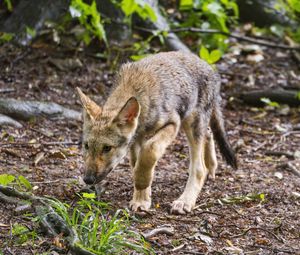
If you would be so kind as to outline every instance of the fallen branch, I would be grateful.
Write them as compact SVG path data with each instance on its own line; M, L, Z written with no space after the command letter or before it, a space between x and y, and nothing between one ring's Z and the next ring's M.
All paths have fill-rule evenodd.
M266 150L265 155L270 156L285 156L290 159L294 159L295 157L293 153L286 152L280 151L267 151Z
M239 95L237 96L247 104L258 106L262 106L266 104L260 100L262 99L260 98L267 98L278 103L287 104L291 106L296 106L294 107L300 106L300 101L297 97L298 93L298 91L290 90L256 90L258 91L246 92Z
M296 46L291 46L273 43L263 40L259 40L251 37L238 35L239 34L226 32L220 30L210 29L203 29L192 27L188 27L186 28L178 28L170 30L170 31L175 33L180 32L186 32L184 31L191 32L203 33L214 34L220 34L243 41L249 42L255 44L269 47L282 49L287 50L293 50L300 51L300 47Z
M142 234L145 239L148 239L159 234L174 235L174 228L172 227L160 227L155 229L148 231L150 232L144 233Z
M240 234L236 235L232 235L229 237L234 238L241 237L245 235L250 231L257 230L261 230L266 232L273 236L275 239L283 243L284 243L283 239L278 237L278 236L271 231L263 228L261 227L251 227L247 229Z
M288 162L289 163L286 163L278 165L278 169L279 168L290 171L292 173L298 177L300 177L300 172L292 163Z
M81 113L64 107L52 102L27 101L24 101L13 99L0 98L0 113L7 115L13 118L24 120L29 120L34 117L38 117L59 118L64 118L77 120L81 120Z
M24 146L30 146L37 145L48 146L65 145L80 145L81 142L79 141L74 141L76 142L70 141L64 141L60 142L35 142L21 143L17 142L5 143L0 143L0 146L7 146L12 147L17 146L15 147L19 146L23 147Z

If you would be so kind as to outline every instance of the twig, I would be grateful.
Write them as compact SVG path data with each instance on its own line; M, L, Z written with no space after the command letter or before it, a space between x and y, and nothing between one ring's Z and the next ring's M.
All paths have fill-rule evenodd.
M56 179L58 180L47 181L33 182L30 183L33 184L35 185L38 184L48 184L57 183L61 181L61 179Z
M183 244L176 247L171 250L171 252L176 252L180 250L186 246L186 243L183 243Z
M61 142L32 142L34 143L29 142L25 143L26 142L20 143L16 142L6 143L0 143L0 146L27 146L38 145L47 146L64 145L79 145L82 143L79 141L74 142L72 141L65 141Z
M184 250L180 251L184 254L188 254L199 255L203 255L206 253L194 251Z
M159 234L175 235L174 234L174 228L172 227L161 227L154 229L146 233L141 234L143 235L145 239L148 239Z
M240 237L246 235L249 231L256 230L261 230L266 232L273 236L275 239L283 243L284 243L283 239L279 237L275 234L269 230L259 227L250 227L240 234L236 235L232 235L229 237L235 238Z
M159 219L164 220L169 219L167 220L172 220L184 222L191 223L191 222L198 223L203 221L199 219L189 219L180 217L176 218L178 217L174 217L166 215L165 217L159 217Z
M289 170L295 175L298 177L300 177L300 172L292 163L288 162L289 163L285 163L278 165L278 168L280 168L284 169Z
M187 31L188 32L206 33L211 34L220 34L237 39L243 41L249 42L255 44L269 47L282 49L287 50L295 50L300 51L300 47L295 46L291 46L279 44L272 43L267 41L259 40L246 36L242 36L235 33L231 33L213 29L203 29L192 27L189 27L185 28L178 28L170 30L170 32L174 32L174 33Z
M0 93L8 93L16 91L14 88L3 88L5 89L0 89Z
M290 159L294 159L295 158L293 153L286 152L282 151L267 151L266 150L265 155L270 156L285 156Z

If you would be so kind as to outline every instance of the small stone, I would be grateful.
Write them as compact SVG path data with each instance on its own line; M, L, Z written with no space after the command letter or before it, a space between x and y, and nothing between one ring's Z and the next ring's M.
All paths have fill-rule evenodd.
M280 180L283 179L283 174L280 172L275 172L274 175L276 177Z
M292 192L292 193L296 198L300 198L300 193L298 192Z

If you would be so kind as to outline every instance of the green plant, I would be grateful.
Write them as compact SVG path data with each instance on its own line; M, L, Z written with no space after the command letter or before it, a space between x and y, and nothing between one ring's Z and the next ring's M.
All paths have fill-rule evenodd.
M239 13L238 5L236 4L235 0L181 0L179 6L179 10L181 11L183 18L180 23L177 24L177 27L196 27L204 29L216 29L225 32L229 32L229 27L236 24ZM227 36L220 34L201 34L200 37L202 45L210 49L218 49L222 54L227 48L227 44L226 42ZM187 32L184 34L192 35Z
M156 14L149 4L142 0L122 0L120 3L120 7L126 16L127 17L131 17L133 13L137 13L138 16L145 20L145 19L149 18L153 22L157 20Z
M4 2L6 6L7 10L10 10L8 11L12 12L13 8L11 0L4 0Z
M107 45L107 40L105 31L102 22L100 14L97 9L97 6L95 0L93 0L91 5L88 4L83 2L83 0L72 0L69 9L70 13L73 18L78 18L78 19L80 23L85 29L85 31L82 36L83 41L88 45L91 41L94 36L98 38L99 40L103 40Z
M18 223L14 224L11 231L12 235L16 237L17 238L17 242L18 244L22 244L30 240L34 240L37 236L37 233L34 231L29 230L25 225L17 224Z
M204 47L206 46L201 46L199 53L200 58L201 58L211 65L215 63L221 58L222 54L220 50L216 49L209 52L207 48Z
M275 9L279 11L283 11L292 19L300 21L300 1L298 0L277 0L275 5L274 6Z
M14 36L13 34L9 33L0 32L0 45L4 43L8 42L12 40Z
M265 103L265 104L271 107L275 108L279 108L280 107L279 103L272 101L268 98L262 98L259 100Z
M265 201L265 194L263 193L257 193L253 194L250 194L238 196L232 197L228 197L219 199L220 202L226 204L240 204L248 202L253 202L258 201L261 203Z
M7 174L1 174L0 177L0 185L6 186L10 185L15 186L17 185L21 190L30 190L32 189L32 185L31 184L24 176L20 175L17 177L13 175Z
M83 193L74 207L72 207L67 204L63 203L58 200L50 200L50 204L55 210L76 233L78 239L75 245L95 254L126 254L129 250L133 250L141 254L147 254L151 253L151 250L141 236L133 231L129 230L129 224L130 222L128 213L123 210L118 210L113 214L108 212L109 207L106 203L100 202L95 200L95 193Z

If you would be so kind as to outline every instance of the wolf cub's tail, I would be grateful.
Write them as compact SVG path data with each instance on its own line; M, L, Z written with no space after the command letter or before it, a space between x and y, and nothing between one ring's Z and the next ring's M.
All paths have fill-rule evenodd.
M213 110L210 122L210 125L214 136L220 149L221 154L223 155L227 163L233 167L235 169L237 169L237 160L234 152L231 147L231 146L228 141L227 138L224 127L223 119L221 111L219 106L217 105L216 105Z

